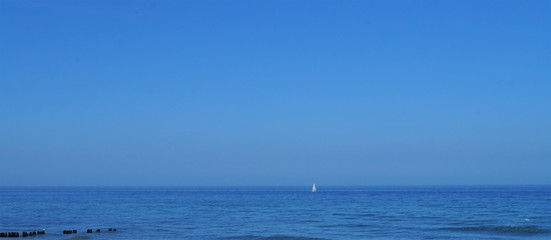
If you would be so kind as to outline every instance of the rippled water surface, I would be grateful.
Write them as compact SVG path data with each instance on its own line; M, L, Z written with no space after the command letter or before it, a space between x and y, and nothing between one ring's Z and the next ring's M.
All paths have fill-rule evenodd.
M482 186L448 187L328 187L318 186L318 192L312 193L306 187L261 187L181 188L176 187L126 188L0 188L0 232L45 229L47 234L33 239L290 239L551 239L551 186L506 186L488 187ZM61 235L63 229L77 229L79 233L71 235ZM85 229L102 229L101 233L86 234ZM118 228L116 232L107 232L110 227Z

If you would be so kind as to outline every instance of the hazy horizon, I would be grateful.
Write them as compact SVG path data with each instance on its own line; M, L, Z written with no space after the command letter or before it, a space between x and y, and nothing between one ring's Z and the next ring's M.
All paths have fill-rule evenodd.
M0 0L0 186L308 186L315 182L321 186L466 185L550 185L551 179L551 1L401 1L248 1L74 1Z
M284 189L301 189L308 192L311 191L312 185L305 184L301 185L57 185L59 186L51 185L22 185L0 186L0 188L70 188L123 188L127 189L150 188L170 188L193 189L247 189L262 190L262 188L271 189L275 189L279 188ZM338 190L338 188L347 189L369 189L374 188L392 189L433 188L482 188L480 189L489 188L525 187L546 187L551 186L551 184L468 184L449 184L451 185L444 184L440 185L436 184L429 185L421 184L400 185L396 184L382 185L320 185L316 183L317 191L327 190L332 191Z

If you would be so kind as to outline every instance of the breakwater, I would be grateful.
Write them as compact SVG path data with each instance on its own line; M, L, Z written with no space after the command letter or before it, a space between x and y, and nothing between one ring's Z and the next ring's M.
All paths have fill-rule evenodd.
M47 234L45 228L40 230L22 231L18 231L0 232L0 238L9 238L28 237L42 235L43 235ZM79 230L75 229L70 229L68 230L64 230L63 229L62 234L77 234ZM103 231L99 228L98 228L94 230L92 229L88 229L87 228L86 233L100 233ZM117 231L117 228L107 228L106 227L105 232L113 232Z

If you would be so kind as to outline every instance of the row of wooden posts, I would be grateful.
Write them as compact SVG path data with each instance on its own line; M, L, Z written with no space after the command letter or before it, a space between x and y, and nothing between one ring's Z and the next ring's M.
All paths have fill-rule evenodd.
M63 234L76 234L77 232L77 230L63 230ZM94 231L93 229L88 229L87 228L86 233L93 233ZM108 228L108 231L112 232L113 231L117 231L117 229L115 228ZM99 233L100 231L101 233L101 229L96 229L95 232Z
M27 232L23 231L20 236L19 232L0 232L0 237L25 237L39 235L43 235L45 234L45 230L43 229L44 230L32 231Z
M43 235L46 233L44 229L36 231L30 231L26 232L26 231L21 232L21 234L18 232L0 232L0 238L7 238L22 237L26 237L38 235ZM79 231L75 230L63 230L63 234L75 234ZM115 228L108 228L107 231L112 232L118 230ZM87 228L86 233L93 233L94 231L93 229L88 229ZM94 229L97 233L101 232L101 229Z

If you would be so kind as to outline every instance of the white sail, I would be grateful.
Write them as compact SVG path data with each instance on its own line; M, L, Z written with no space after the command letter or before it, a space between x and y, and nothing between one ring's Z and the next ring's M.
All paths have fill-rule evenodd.
M317 191L315 183L314 183L312 187L312 190L310 191L315 192Z

